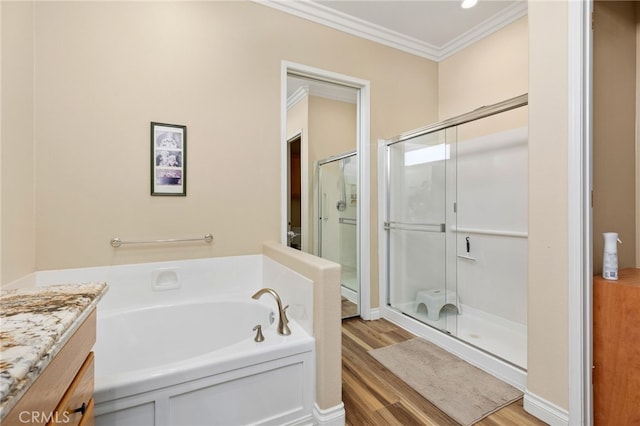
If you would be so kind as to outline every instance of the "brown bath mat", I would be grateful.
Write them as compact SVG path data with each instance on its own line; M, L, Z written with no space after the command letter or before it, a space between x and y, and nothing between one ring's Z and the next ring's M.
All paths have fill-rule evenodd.
M437 346L421 338L416 338L368 352L372 356L419 393L453 419L465 426L472 425L487 416L522 397L522 392Z

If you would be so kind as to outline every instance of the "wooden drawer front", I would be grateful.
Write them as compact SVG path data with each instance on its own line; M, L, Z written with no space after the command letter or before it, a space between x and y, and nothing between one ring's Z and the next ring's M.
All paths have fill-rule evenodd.
M91 351L71 384L61 400L49 425L78 425L83 417L88 414L87 409L89 403L92 398L94 386L94 355Z

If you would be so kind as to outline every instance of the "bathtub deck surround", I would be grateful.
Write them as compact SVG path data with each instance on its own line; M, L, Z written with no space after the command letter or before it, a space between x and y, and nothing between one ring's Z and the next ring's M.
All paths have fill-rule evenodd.
M344 406L342 402L341 359L341 287L340 283L341 271L340 265L334 262L284 246L276 242L268 242L263 245L263 255L312 281L313 301L313 335L316 340L316 352L317 362L315 418L318 424L339 424L345 420Z
M11 410L65 345L78 328L94 309L107 290L106 283L88 283L86 284L71 284L32 288L4 290L0 293L0 357L2 361L0 365L0 422Z
M246 407L287 407L293 395L300 399L293 402L303 409L286 421L276 421L260 414L246 422L261 424L269 418L271 424L343 424L345 413L341 398L340 323L340 268L338 264L287 248L274 242L265 244L261 254L50 271L39 271L8 286L45 286L57 282L107 281L110 290L101 301L98 316L98 340L96 344L96 424L109 419L108 411L129 409L135 424L155 424L137 420L146 418L169 424L176 421L174 414L180 412L186 416L197 412L198 403L188 397L195 395L211 400L219 389L216 385L223 382L236 385L232 392L243 397L254 388L251 376L231 377L231 371L241 370L255 374L261 365L267 389L254 396L258 404L246 404L235 411L244 415L251 412ZM257 301L250 297L262 288L272 288L279 294L283 306L288 305L287 313L291 336L277 335L277 324L252 319L241 327L241 340L216 352L217 366L203 365L208 354L194 357L175 353L176 359L187 360L181 367L188 368L173 375L190 378L177 384L170 402L167 393L160 395L164 402L154 403L134 389L127 401L114 391L141 386L148 390L150 383L135 383L135 374L130 371L120 377L130 381L113 387L105 377L115 378L109 373L100 373L105 367L101 336L107 336L107 321L131 315L140 315L156 324L158 318L191 318L193 324L175 332L202 344L202 335L216 323L228 325L239 321L227 319L197 321L210 310L202 307L209 303L222 303L213 310L229 309L239 311L240 307L249 304L277 315L277 304L273 297L263 296ZM254 327L260 322L265 341L256 343ZM300 388L275 391L278 384L297 383ZM159 379L161 389L167 389L167 376ZM286 372L290 377L278 377L279 372ZM233 400L222 404L231 407Z

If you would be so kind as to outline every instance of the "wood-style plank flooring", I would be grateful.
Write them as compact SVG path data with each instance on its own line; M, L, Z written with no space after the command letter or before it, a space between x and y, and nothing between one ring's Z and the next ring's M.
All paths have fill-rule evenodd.
M344 297L342 297L341 308L342 316L343 320L345 318L349 318L354 317L358 315L357 305Z
M458 424L370 356L367 352L372 349L386 346L416 337L411 333L385 320L365 321L360 318L343 320L342 331L342 398L345 406L347 426L385 425L420 426L418 425L445 426ZM524 411L520 400L494 413L476 424L483 426L537 426L546 424Z

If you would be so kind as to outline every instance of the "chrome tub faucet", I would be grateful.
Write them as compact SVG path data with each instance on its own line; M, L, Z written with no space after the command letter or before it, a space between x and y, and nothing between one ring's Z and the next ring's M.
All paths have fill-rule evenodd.
M253 294L252 298L258 300L264 293L270 293L275 299L277 303L279 314L279 319L277 329L278 334L283 335L290 335L291 332L288 326L288 319L286 315L286 309L290 306L286 305L283 309L281 300L277 292L270 288L264 288Z

